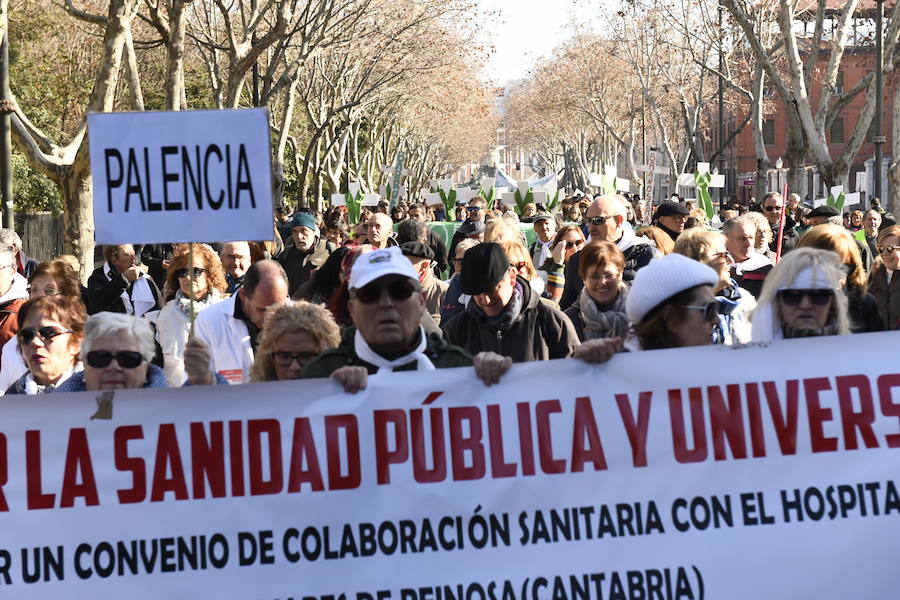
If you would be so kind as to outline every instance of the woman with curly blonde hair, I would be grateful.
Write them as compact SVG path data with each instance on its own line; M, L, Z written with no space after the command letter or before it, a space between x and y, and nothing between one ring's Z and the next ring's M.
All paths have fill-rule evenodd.
M193 278L188 267L189 260L188 245L182 245L176 248L174 256L169 266L166 279L164 297L168 302L159 313L156 323L156 336L162 350L164 361L164 368L169 385L175 387L180 386L188 379L184 369L184 351L189 335L192 307L194 318L202 310L224 299L224 292L227 287L224 271L219 257L207 244L196 244L193 248Z
M250 377L252 382L298 379L303 368L325 350L336 348L340 342L340 329L329 311L322 306L303 301L289 302L273 305L267 309Z

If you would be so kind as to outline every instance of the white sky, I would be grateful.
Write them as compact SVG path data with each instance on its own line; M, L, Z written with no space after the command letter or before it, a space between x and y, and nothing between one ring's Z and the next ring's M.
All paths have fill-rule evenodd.
M523 78L540 57L550 54L553 48L574 34L572 24L576 21L587 26L589 19L597 13L596 4L604 0L479 0L480 7L500 14L484 29L490 32L495 51L490 60L486 77L496 84L502 84L510 80Z

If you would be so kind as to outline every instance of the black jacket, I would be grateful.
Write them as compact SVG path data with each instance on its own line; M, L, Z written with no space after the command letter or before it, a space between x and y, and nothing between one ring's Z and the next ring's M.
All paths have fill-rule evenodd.
M886 328L879 311L879 306L874 296L870 293L861 294L857 288L853 287L847 287L848 311L850 319L850 328L852 333L863 333L870 332L885 331Z
M783 230L784 238L782 244L782 256L793 250L799 240L799 236L796 230L794 229L795 225L794 221L790 217L786 217ZM772 233L772 241L769 245L770 252L777 253L778 237L778 223L771 225Z
M565 269L565 280L563 293L559 303L560 310L565 310L576 301L583 287L583 282L579 274L580 250L570 257ZM645 266L655 257L655 246L648 244L635 244L623 252L625 260L625 267L622 278L625 283L630 283L634 278L636 271Z
M170 244L145 244L141 250L141 262L148 267L148 273L153 280L160 289L164 288L167 274L167 270L163 266L163 261L170 261L174 256L174 245Z
M337 348L325 351L302 370L302 378L322 378L330 376L337 369L346 366L365 366L370 375L376 373L379 368L360 359L355 351L354 340L356 327L347 327L343 332L341 344ZM426 332L426 345L425 354L437 369L468 366L472 366L472 357L461 348L450 345L437 333L430 333ZM417 366L414 361L393 369L397 371L404 371L415 370Z
M472 300L464 311L451 318L443 327L446 337L451 344L462 347L473 355L483 351L492 351L512 358L514 362L526 362L569 357L579 342L577 333L570 320L551 301L543 300L532 289L526 280L517 278L523 297L522 310L509 326L499 329L488 319Z
M276 259L286 271L289 281L289 294L291 297L300 286L308 281L312 272L324 263L332 252L336 249L335 245L321 237L311 252L301 253L292 242Z
M111 268L109 278L104 274L102 265L93 271L88 281L86 306L90 314L106 311L111 312L126 313L126 307L121 296L122 292L127 290L130 296L135 282L129 283L125 277ZM155 309L162 307L160 290L149 276L147 280L152 294L157 303Z

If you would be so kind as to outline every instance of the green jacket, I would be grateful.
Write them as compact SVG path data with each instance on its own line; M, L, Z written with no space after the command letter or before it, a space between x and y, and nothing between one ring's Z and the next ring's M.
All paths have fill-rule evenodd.
M347 327L344 331L341 343L336 349L326 351L320 355L302 371L302 378L322 378L330 376L333 371L345 366L365 366L370 375L376 373L379 368L360 359L355 352L354 345L355 327ZM437 369L446 368L472 366L473 362L472 356L462 348L448 344L440 335L433 333L427 334L425 353ZM405 365L395 368L395 371L408 371L415 370L417 364L413 361Z

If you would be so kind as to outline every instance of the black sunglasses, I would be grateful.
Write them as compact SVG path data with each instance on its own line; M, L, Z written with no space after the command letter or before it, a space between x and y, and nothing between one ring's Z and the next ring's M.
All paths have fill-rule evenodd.
M121 368L130 369L135 368L144 362L144 357L140 352L134 351L121 351L114 353L104 350L89 351L86 357L86 361L89 366L96 368L106 368L114 358Z
M302 366L308 363L318 355L317 353L312 353L308 352L304 353L293 353L285 351L273 351L271 354L273 360L278 366L285 367L290 367L293 362L297 361L298 365Z
M466 207L466 210L470 212L476 212L482 210L482 207L476 206L470 206Z
M69 329L59 329L49 326L45 326L37 329L32 327L21 329L16 333L21 344L26 345L32 343L36 337L40 337L42 341L46 344L56 337L68 333L74 333Z
M768 206L763 209L767 211L767 212L771 212L783 210L781 206Z
M603 225L607 219L613 216L609 215L604 216L602 215L600 216L589 217L585 219L588 224L593 225Z
M175 274L177 278L185 278L189 276L189 269L185 268L181 268L176 271ZM203 268L193 267L193 275L195 278L199 277L207 271Z
M816 306L825 306L830 301L834 294L833 290L823 289L785 289L778 292L779 297L786 306L795 306L799 305L804 297L808 297L811 303Z
M900 249L900 245L880 245L875 248L879 254L884 253L892 253L897 250Z
M719 305L717 301L714 300L704 305L683 305L682 308L693 310L698 310L703 312L703 319L708 322L714 322L718 319L719 311Z
M365 304L372 304L378 302L382 295L383 291L387 291L392 300L400 302L408 299L417 291L417 287L408 279L399 279L386 284L380 283L371 283L353 291L352 296L356 299Z

